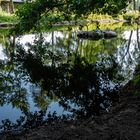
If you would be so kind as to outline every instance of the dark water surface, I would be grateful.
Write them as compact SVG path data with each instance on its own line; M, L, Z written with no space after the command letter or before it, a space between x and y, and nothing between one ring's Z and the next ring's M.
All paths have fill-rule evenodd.
M7 39L4 43L0 44L0 125L2 120L8 119L14 123L22 116L27 116L28 112L42 111L45 115L46 119L48 114L52 114L55 110L57 116L67 115L68 113L71 117L78 118L86 118L100 114L100 110L108 110L113 101L117 101L120 87L126 83L132 78L134 70L138 63L140 51L139 46L139 37L138 30L134 30L132 31L129 30L118 33L118 38L95 40L85 40L77 38L77 32L57 31L35 35L36 34L25 35L20 37Z

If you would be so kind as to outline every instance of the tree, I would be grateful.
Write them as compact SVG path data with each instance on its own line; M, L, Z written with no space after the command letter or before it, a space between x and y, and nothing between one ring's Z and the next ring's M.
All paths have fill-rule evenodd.
M14 9L13 0L10 0L8 4L8 11L11 15L12 14L14 13Z
M0 10L2 10L2 2L6 2L6 8L8 9L6 9L8 13L13 14L14 12L14 7L13 0L9 0L3 1L5 0L0 0Z
M21 9L18 10L17 15L19 18L19 23L14 30L15 33L21 33L30 31L30 29L35 28L36 28L39 22L38 21L40 20L44 13L53 12L54 10L60 12L61 12L65 19L65 20L69 20L71 19L71 15L75 15L75 19L87 14L91 12L99 12L112 14L117 13L127 5L127 1L129 0L101 0L103 1L97 0L55 0L36 0L31 2L25 2L27 3L23 5Z
M0 10L2 10L1 5L1 0L0 1Z

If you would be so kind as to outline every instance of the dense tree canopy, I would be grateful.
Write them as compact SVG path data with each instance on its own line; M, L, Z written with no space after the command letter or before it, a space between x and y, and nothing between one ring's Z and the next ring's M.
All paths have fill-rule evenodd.
M30 31L34 26L35 28L38 22L45 13L52 12L56 11L61 13L64 16L65 20L69 20L71 19L71 15L73 15L75 19L80 16L85 15L92 12L96 12L113 14L117 13L121 10L127 6L128 0L101 0L103 1L99 0L36 0L32 2L28 2L23 5L22 8L17 11L17 14L19 18L19 23L16 27L15 33L16 32L17 34L17 32L21 33Z

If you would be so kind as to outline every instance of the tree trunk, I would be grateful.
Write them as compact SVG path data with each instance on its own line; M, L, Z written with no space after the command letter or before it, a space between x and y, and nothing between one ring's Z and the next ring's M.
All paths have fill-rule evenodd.
M2 9L1 4L1 0L0 1L0 12Z
M136 2L137 1L133 0L133 9L135 12L136 8Z
M14 13L14 9L13 0L10 0L8 4L8 11L11 15L12 14Z

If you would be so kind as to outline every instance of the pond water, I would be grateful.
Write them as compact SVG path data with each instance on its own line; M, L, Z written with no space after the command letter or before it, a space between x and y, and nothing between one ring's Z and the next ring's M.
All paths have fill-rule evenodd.
M120 87L125 84L133 77L133 73L139 61L140 52L139 45L139 31L138 30L127 30L120 33L118 31L118 37L110 39L92 40L77 38L77 31L56 31L40 34L30 34L15 38L11 37L10 39L6 38L5 42L0 44L0 125L2 124L2 120L8 119L14 123L22 116L26 116L28 112L44 111L46 119L48 114L53 114L55 111L57 116L68 115L75 118L88 117L99 114L100 110L107 110L113 101L117 101L118 97L118 91Z

